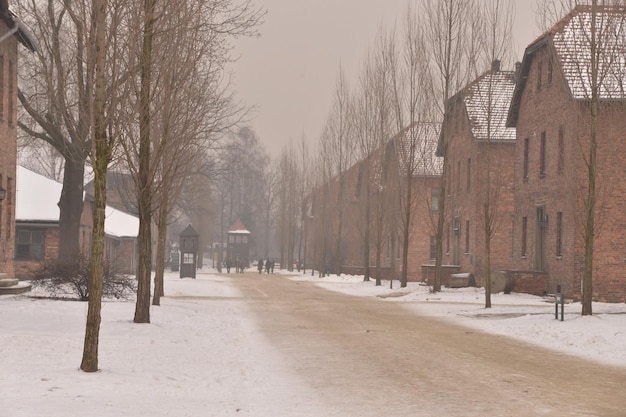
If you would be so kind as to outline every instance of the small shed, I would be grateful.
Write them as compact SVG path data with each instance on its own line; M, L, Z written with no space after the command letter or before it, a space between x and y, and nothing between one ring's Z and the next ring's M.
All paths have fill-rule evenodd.
M229 229L227 233L228 237L227 252L227 257L226 262L230 261L232 265L240 265L247 268L250 261L249 256L249 252L251 232L246 227L241 220L237 220Z
M196 271L198 263L198 245L199 235L191 225L190 223L180 234L180 278L189 277L196 278Z

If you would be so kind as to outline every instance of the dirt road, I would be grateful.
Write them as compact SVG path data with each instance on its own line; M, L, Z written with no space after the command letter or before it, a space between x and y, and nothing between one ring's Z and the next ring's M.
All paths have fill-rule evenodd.
M296 282L277 275L243 274L232 282L244 294L257 318L260 329L288 366L307 384L312 387L323 401L340 416L581 416L626 417L626 370L606 367L525 344L505 337L491 335L416 315L398 303L333 293L306 282Z

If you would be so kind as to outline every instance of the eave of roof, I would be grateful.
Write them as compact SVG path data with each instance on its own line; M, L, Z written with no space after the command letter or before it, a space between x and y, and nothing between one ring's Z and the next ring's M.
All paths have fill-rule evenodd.
M38 49L38 45L35 37L30 31L24 24L20 22L16 15L9 11L8 13L0 17L4 22L10 29L16 29L14 35L18 40L22 44L31 51L34 52Z

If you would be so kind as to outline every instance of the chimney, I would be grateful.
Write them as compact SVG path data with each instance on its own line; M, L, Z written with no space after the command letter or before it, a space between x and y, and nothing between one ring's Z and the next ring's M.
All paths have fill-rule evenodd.
M500 71L500 67L501 61L496 59L497 60L493 60L491 66L491 70L492 72L496 72Z
M519 61L515 63L515 80L517 80L520 78L521 72L521 66L523 65Z
M8 0L0 0L0 17L8 17L9 15Z

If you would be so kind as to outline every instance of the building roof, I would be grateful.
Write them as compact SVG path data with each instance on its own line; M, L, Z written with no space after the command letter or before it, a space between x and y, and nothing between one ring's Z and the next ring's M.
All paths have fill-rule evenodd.
M37 50L37 42L34 36L26 26L17 19L16 15L10 11L6 0L0 0L0 19L8 26L9 30L17 39L21 43L27 48L33 52Z
M552 41L566 79L573 97L577 99L591 99L591 65L592 59L591 30L592 18L595 14L596 24L596 40L598 57L599 91L600 98L609 99L626 99L624 88L626 81L626 57L624 53L626 45L626 8L613 6L598 7L598 11L593 14L591 6L578 6L553 28Z
M107 203L118 210L138 216L139 212L137 205L136 198L137 193L135 184L132 175L128 173L117 171L107 171L106 176L107 198ZM94 181L90 180L84 187L86 194L93 198L94 194Z
M249 234L251 233L246 227L240 219L238 219L229 229L227 233L230 234Z
M443 166L443 158L436 156L436 153L441 126L440 123L421 122L405 129L392 139L399 162L399 168L403 176L407 175L411 169L410 163L413 159L412 170L412 176L438 176L442 174Z
M592 74L591 70L592 56L591 30L592 18L595 14L599 91L599 99L626 100L626 57L624 53L626 49L626 8L622 6L596 6L595 13L590 5L579 5L526 48L508 117L507 126L516 126L521 96L525 87L531 64L538 50L547 46L553 48L572 97L578 100L589 100L591 96L591 86Z
M62 184L56 181L36 173L18 165L16 181L16 222L58 222L60 214L58 203L60 199L62 188ZM126 237L137 237L139 228L139 218L107 206L105 212L105 235L119 238Z
M193 228L191 224L189 224L180 234L179 236L184 237L198 237L199 235L195 229Z
M515 73L511 71L488 71L460 92L466 109L471 130L475 140L487 141L492 140L514 141L516 137L515 128L506 127L506 121L515 86Z

